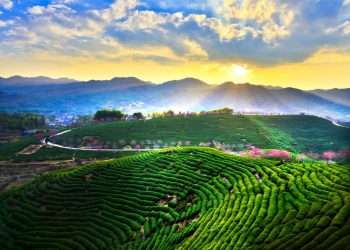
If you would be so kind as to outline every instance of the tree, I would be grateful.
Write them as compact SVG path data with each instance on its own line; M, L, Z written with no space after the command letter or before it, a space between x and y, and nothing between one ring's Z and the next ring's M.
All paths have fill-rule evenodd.
M126 115L119 110L99 110L95 112L94 119L100 120L102 118L106 119L107 118L115 118L120 119Z
M328 165L329 161L336 157L336 153L332 151L326 151L328 152L324 152L322 156L322 158L326 160Z
M346 159L349 163L350 161L350 150L348 147L347 149L343 149L339 154L339 157L342 158Z
M143 114L140 112L134 112L136 113L132 113L134 114L132 115L134 119L139 119L137 120L143 119Z

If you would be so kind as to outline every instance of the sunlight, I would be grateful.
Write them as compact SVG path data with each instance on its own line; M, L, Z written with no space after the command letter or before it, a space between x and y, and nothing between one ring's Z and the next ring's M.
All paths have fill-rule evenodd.
M244 66L238 65L232 65L232 70L235 75L243 75L248 73L252 71L248 69L247 69L245 64Z

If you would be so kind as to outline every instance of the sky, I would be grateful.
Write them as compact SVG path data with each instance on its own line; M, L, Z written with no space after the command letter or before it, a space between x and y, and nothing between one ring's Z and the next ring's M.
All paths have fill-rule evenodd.
M156 83L188 77L194 77L211 84L219 84L227 81L307 89L350 88L350 0L183 0L179 1L163 0L100 0L0 0L0 77L7 77L18 75L30 77L43 75L54 78L67 77L79 80L98 80L131 76Z

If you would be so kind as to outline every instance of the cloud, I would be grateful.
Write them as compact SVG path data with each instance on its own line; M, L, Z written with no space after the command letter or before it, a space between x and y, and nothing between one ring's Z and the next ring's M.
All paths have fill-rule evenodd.
M341 34L345 35L350 34L350 21L347 21L342 24L334 28L330 28L325 31L328 33L335 33L340 31L341 33Z
M57 11L63 12L62 11L66 12L70 12L74 13L75 11L68 7L62 4L51 4L46 7L42 6L36 6L27 8L27 10L30 14L37 15L45 14L46 13L51 14Z
M149 61L170 65L187 62L197 62L207 65L219 65L217 71L232 64L265 67L304 61L322 48L346 47L349 41L349 21L344 13L349 6L343 0L325 1L310 1L296 0L292 2L284 0L265 1L261 0L182 1L177 3L169 0L141 2L137 0L117 0L108 6L98 10L98 6L81 8L76 7L77 2L66 0L58 0L44 6L27 6L27 15L0 22L0 26L5 27L4 35L0 40L7 45L6 49L16 54L42 51L49 51L57 55L87 58L95 57L101 60L117 60L116 57L134 61ZM26 49L17 50L18 46Z
M350 0L344 0L343 5L344 6L350 4Z
M8 10L12 8L13 6L13 2L10 0L0 0L0 6L1 6L6 9Z

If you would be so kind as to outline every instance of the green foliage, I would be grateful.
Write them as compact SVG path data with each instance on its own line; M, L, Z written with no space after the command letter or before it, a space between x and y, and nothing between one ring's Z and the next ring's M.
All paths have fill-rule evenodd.
M99 110L95 112L94 119L96 119L100 120L101 118L105 119L107 118L111 118L111 119L115 118L119 119L125 116L120 110Z
M4 112L5 113L0 113L0 131L4 132L9 130L11 131L15 130L15 131L19 130L22 131L27 130L31 130L37 128L41 128L46 125L45 124L45 120L44 116L30 113L16 113L12 114Z
M0 195L0 248L5 249L50 248L61 249L218 249L342 249L348 246L350 228L348 221L350 213L349 164L339 164L325 165L312 164L305 166L299 164L291 163L275 166L273 161L258 159L249 159L226 154L213 149L190 146L159 150L110 161L99 162L67 170L59 170L43 175L32 182L6 192ZM255 177L256 172L262 179L262 183Z

